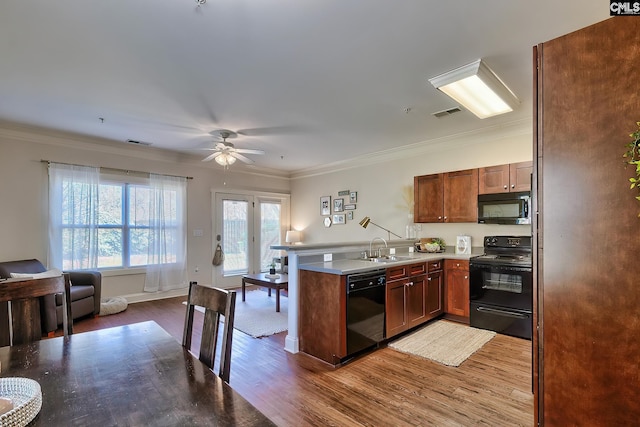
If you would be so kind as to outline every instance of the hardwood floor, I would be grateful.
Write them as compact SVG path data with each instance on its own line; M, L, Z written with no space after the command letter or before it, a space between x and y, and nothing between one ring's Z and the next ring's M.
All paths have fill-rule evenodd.
M279 426L466 426L475 425L498 426L533 426L533 397L531 391L531 342L499 334L459 367L450 367L385 348L367 354L336 369L305 354L291 354L283 350L286 332L257 340L235 329L233 342L230 385ZM181 342L185 308L181 303L185 298L178 298L131 304L126 311L115 315L77 321L74 325L74 333L153 319ZM193 342L193 352L200 344L202 314L196 313Z

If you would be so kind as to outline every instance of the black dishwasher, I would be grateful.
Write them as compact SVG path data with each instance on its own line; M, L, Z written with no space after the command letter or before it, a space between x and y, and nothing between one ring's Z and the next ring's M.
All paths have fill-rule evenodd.
M378 270L352 274L347 276L346 328L347 332L347 352L349 356L365 349L376 345L385 338L385 298L386 272L383 268Z

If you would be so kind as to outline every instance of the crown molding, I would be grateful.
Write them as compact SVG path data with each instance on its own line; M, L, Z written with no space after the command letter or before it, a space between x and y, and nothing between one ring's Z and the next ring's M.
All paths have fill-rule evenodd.
M470 131L424 141L377 152L312 168L291 172L290 179L300 179L324 175L346 170L381 164L391 161L416 157L426 154L485 143L500 139L504 139L525 136L532 136L532 124L531 119L521 119L498 125L486 127L478 130Z
M84 135L0 121L0 138L13 141L43 144L98 153L116 155L168 163L178 163L217 172L224 172L219 168L202 162L201 157L191 154L147 146L140 146L107 139ZM228 171L236 174L240 174L289 180L289 172L240 164Z

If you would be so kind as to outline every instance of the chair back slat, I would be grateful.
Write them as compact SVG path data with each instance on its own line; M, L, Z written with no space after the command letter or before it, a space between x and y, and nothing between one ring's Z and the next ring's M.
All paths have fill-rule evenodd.
M224 324L222 336L222 347L220 355L219 375L225 382L229 382L233 326L235 308L236 292L191 283L190 287L185 320L182 345L188 349L191 348L195 306L199 306L205 309L201 343L199 353L199 359L213 370L214 368L215 357L221 316L224 316Z

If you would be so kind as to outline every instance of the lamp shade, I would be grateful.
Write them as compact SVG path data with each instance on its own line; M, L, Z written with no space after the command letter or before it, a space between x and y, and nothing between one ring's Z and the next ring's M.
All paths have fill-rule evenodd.
M367 228L367 227L371 221L370 217L366 216L359 222L359 225L363 227L363 228Z
M519 101L513 93L502 81L482 60L478 59L470 64L463 66L430 79L430 83L436 88L451 97L481 119L513 111L514 107L518 105Z
M296 230L290 230L286 232L285 241L288 243L297 243L301 242L301 232Z

